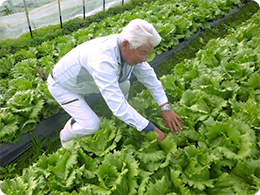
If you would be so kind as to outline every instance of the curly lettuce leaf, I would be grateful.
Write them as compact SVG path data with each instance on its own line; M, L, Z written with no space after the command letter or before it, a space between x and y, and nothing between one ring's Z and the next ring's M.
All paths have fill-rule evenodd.
M230 118L224 121L220 122L213 121L212 118L204 123L206 125L205 140L208 146L215 149L222 154L227 158L237 160L247 158L256 155L256 137L254 131L248 125L241 121Z
M167 194L169 191L169 186L168 186L166 181L165 176L162 176L162 178L155 181L155 183L151 182L153 181L148 182L146 194L145 192L145 195L150 195Z
M38 118L38 116L43 107L44 103L44 101L41 97L41 95L36 93L35 91L30 89L31 90L23 91L18 91L12 98L7 101L7 106L11 109L13 113L17 113L29 119L33 119Z
M260 161L258 158L257 160L251 159L252 160L247 160L239 161L233 169L231 170L230 174L232 177L233 182L234 180L234 188L237 193L243 193L241 194L248 192L246 193L254 194L258 192L260 187Z
M222 173L218 178L214 179L214 187L210 187L206 189L207 194L222 195L228 195L233 194L235 193L234 188L234 183L235 183L232 178L231 175L225 172L222 172Z
M217 117L221 111L222 111L223 107L227 106L227 101L220 97L215 95L210 95L200 90L188 90L184 92L180 101L180 104L184 106L189 110L193 112L198 113L204 115L206 117L210 115L214 117ZM204 119L202 118L201 118L202 120Z
M105 119L103 119L100 124L100 130L96 132L93 136L89 136L82 138L85 140L83 141L81 146L85 151L90 152L98 156L103 156L111 151L117 147L117 144L120 140L122 136L121 133L121 129L115 127L115 122L111 120Z
M127 186L125 186L126 189L124 190L128 190L127 194L135 194L138 186L137 181L140 170L139 168L139 164L132 153L127 150L122 150L120 151L114 151L114 153L111 153L105 156L103 163L106 163L111 165L112 166L116 167L116 168L118 172L122 172L126 169L128 170L126 174L127 182ZM121 189L124 186L120 186Z
M214 162L219 159L213 154L211 154L211 151L206 148L202 149L198 147L196 148L193 144L192 146L188 146L184 148L185 153L187 156L188 164L184 167L183 168L183 173L182 178L185 183L194 188L199 190L203 190L207 187L213 187L213 181L210 177L210 173L209 169L212 162Z
M9 77L8 76L15 63L13 58L1 58L0 61L0 74L1 78Z
M176 193L179 194L191 194L191 190L190 189L184 182L181 178L182 172L183 171L171 169L170 172L171 170L171 180L173 184L173 188Z
M242 117L246 123L252 127L257 129L260 125L260 114L259 110L260 108L260 104L255 101L253 100L255 99L249 99L245 102L239 102L234 99L233 99L228 102L231 104L232 112L232 118L238 119L239 121Z
M159 146L158 145L157 140L153 140L149 145L147 145L139 150L137 153L138 158L142 161L140 162L146 163L144 164L151 162L156 162L165 158L165 153L163 151L159 150Z

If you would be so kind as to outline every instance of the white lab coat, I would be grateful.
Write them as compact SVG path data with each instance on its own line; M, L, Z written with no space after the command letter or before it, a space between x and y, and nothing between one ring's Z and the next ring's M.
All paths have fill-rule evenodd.
M88 94L100 92L113 114L127 124L132 126L141 131L147 126L149 121L140 115L134 108L129 105L120 88L118 80L122 69L121 58L118 42L118 34L108 36L95 39L88 41L78 46L65 55L55 66L53 70L54 81L65 89L76 94ZM136 65L132 67L126 64L123 66L124 70L122 70L128 74L128 80L133 72L136 78L145 85L159 105L167 102L168 100L162 87L161 83L157 78L152 67L148 63L144 62Z

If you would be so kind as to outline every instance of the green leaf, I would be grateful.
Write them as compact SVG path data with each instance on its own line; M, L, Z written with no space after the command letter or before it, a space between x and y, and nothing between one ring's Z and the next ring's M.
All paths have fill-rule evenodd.
M181 172L180 170L176 170L172 169L170 170L171 172L171 180L173 184L174 188L174 191L178 193L176 194L191 194L191 192L188 186L187 187L181 178L182 173Z
M4 181L0 181L0 187L3 192L3 193L13 195L18 194L16 193L22 194L26 194L27 192L27 188L28 184L23 182L21 178L17 178L16 180L12 180L8 179Z
M36 63L37 65L37 59L26 59L22 61L15 64L14 68L12 70L12 76L15 78L26 75L27 78L31 78L31 80L34 80L37 73L34 68L33 68Z
M247 87L252 87L254 89L260 89L260 77L259 73L254 73L254 74L250 76L248 80L244 85Z
M213 116L214 117L216 117L223 108L224 107L227 105L227 102L220 97L219 96L211 95L199 90L195 90L191 91L192 90L188 90L184 92L180 101L180 103L190 110L190 111L197 112L203 114L209 114Z
M159 149L158 145L157 140L153 140L149 145L147 145L139 150L137 154L138 158L144 163L155 162L165 159L165 152Z
M4 78L8 76L10 72L13 67L14 63L14 60L11 58L3 58L1 59L0 60L0 74L1 78Z
M127 177L128 169L124 169L124 171L122 171L117 179L114 184L113 188L111 190L113 195L114 194L120 195L123 194L128 194L129 192L128 180Z
M25 91L18 91L12 98L7 101L7 106L11 108L11 109L14 113L18 113L23 116L29 118L27 119L38 118L38 115L43 107L44 102L45 101L41 99L41 95L36 93L34 90L29 90Z
M224 195L228 195L236 193L234 191L233 184L234 186L234 181L233 181L231 176L227 173L223 172L219 177L215 179L214 183L214 187L212 189L211 187L206 189L207 193L207 194Z
M260 170L259 163L260 163L259 159L257 160L252 160L254 159L250 160L239 161L236 165L231 171L232 178L235 184L234 185L235 191L240 192L253 194L257 192L259 190L260 186Z
M123 187L128 191L127 192L127 194L135 194L138 186L137 181L137 177L139 173L139 165L132 153L131 153L126 150L122 150L120 151L114 151L114 153L107 154L104 158L103 163L106 163L116 168L118 172L124 172L126 168L127 170L127 172L125 176L123 176L127 178L127 184L123 184L128 186ZM122 188L122 186L119 187Z
M140 169L139 180L140 180L139 184L140 183L138 190L138 195L141 195L145 193L148 181L149 181L150 177L152 174L151 172L145 171L142 169Z
M161 77L160 80L161 81L164 88L166 94L169 100L169 102L172 102L179 101L181 97L184 90L185 90L185 86L184 79L182 77L170 75L165 76L165 75Z
M99 166L99 171L98 169L97 175L102 187L108 189L113 187L116 180L119 177L120 173L121 172L118 172L116 167L106 162Z
M188 146L184 148L184 150L187 156L188 163L185 167L183 171L182 180L190 186L201 191L205 189L207 187L213 187L213 181L210 177L210 173L209 169L210 165L212 162L217 160L218 158L213 155L209 155L211 151L210 151L206 148L202 149L198 147L196 148L193 144L192 146Z
M166 154L170 154L169 153L173 155L178 151L177 148L177 146L173 139L174 135L171 133L169 133L164 140L159 143L159 144L165 152Z
M99 160L98 158L92 158L85 153L83 151L80 147L78 150L78 161L80 165L84 165L84 170L82 171L85 178L89 179L94 178L98 170Z
M157 54L153 51L154 52L150 52L147 57L146 61L149 62L153 61L156 55Z
M210 147L215 148L225 156L228 158L233 159L242 159L250 156L254 156L256 147L255 142L256 137L255 136L254 131L247 125L241 121L239 121L232 119L226 119L228 120L222 122L218 122L211 124L207 127L207 133L205 134L206 140L206 141Z
M147 186L147 192L144 194L149 195L154 195L163 194L167 194L167 193L169 189L167 185L167 184L166 180L164 176L161 176L163 177L159 180L156 180L155 183L154 183L150 181Z
M19 76L21 77L15 78L9 81L9 89L14 89L18 91L18 90L21 91L28 90L36 87L36 86L35 82L34 82L23 76Z
M55 161L55 165L49 165L48 168L49 169L51 174L49 178L50 183L51 181L50 190L60 190L60 188L63 188L68 190L73 188L76 183L74 181L76 180L78 172L76 168L75 170L75 166L78 162L77 159L78 155L76 152L72 153L66 150L59 156L59 160ZM80 169L83 167L79 168Z
M259 127L260 121L260 111L259 113L260 106L257 102L252 99L249 99L245 102L239 102L233 99L228 102L231 104L232 112L232 118L239 120L242 118L246 123L252 127L256 128Z
M55 44L54 41L47 41L49 42L44 42L39 46L35 48L38 50L37 54L37 58L42 58L40 57L46 56L50 54L51 54L55 53L53 52L55 47L54 44Z
M89 193L90 189L92 193L90 194L105 195L111 195L111 191L108 189L101 187L100 186L88 183L87 182L86 186L84 186L81 190L81 191L83 194L87 193L85 194Z
M83 137L84 141L83 143L82 141L82 147L85 151L94 153L95 155L99 156L103 156L113 150L117 146L117 142L119 142L122 136L120 130L115 127L115 123L111 120L105 119L103 119L100 124L101 128L100 130L96 132L93 136L87 137Z
M18 122L17 117L10 112L6 109L0 109L0 140L7 143L13 142L13 139L16 137L18 137L17 134L16 134L19 129L19 125Z

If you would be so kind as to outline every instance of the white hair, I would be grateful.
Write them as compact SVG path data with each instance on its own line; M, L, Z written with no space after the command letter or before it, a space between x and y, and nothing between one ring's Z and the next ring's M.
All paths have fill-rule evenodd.
M150 44L154 47L158 45L160 43L161 39L160 35L158 33L152 24L148 23L148 22L141 19L134 19L126 26L123 29L119 36L119 41L118 39L119 44L125 42L123 41L128 41L130 45L130 49L135 49L144 45Z

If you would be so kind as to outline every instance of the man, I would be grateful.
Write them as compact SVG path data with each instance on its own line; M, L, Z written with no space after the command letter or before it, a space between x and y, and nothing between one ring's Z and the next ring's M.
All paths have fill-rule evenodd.
M50 92L56 100L62 107L72 118L68 120L64 128L60 133L61 142L63 147L70 140L79 137L93 134L100 129L99 125L100 121L98 117L92 110L85 101L84 95L94 93L100 92L113 114L127 124L134 127L139 131L153 131L159 134L157 140L159 142L165 139L165 134L142 116L128 104L127 97L130 86L129 79L132 73L136 76L138 80L144 84L157 102L161 110L161 115L165 122L172 132L178 133L178 128L183 129L179 121L184 122L175 112L170 109L167 98L159 80L157 79L153 69L146 61L147 55L162 41L160 36L152 25L145 21L140 19L135 19L126 26L121 33L94 39L86 42L73 49L60 60L55 66L48 78L48 87Z

